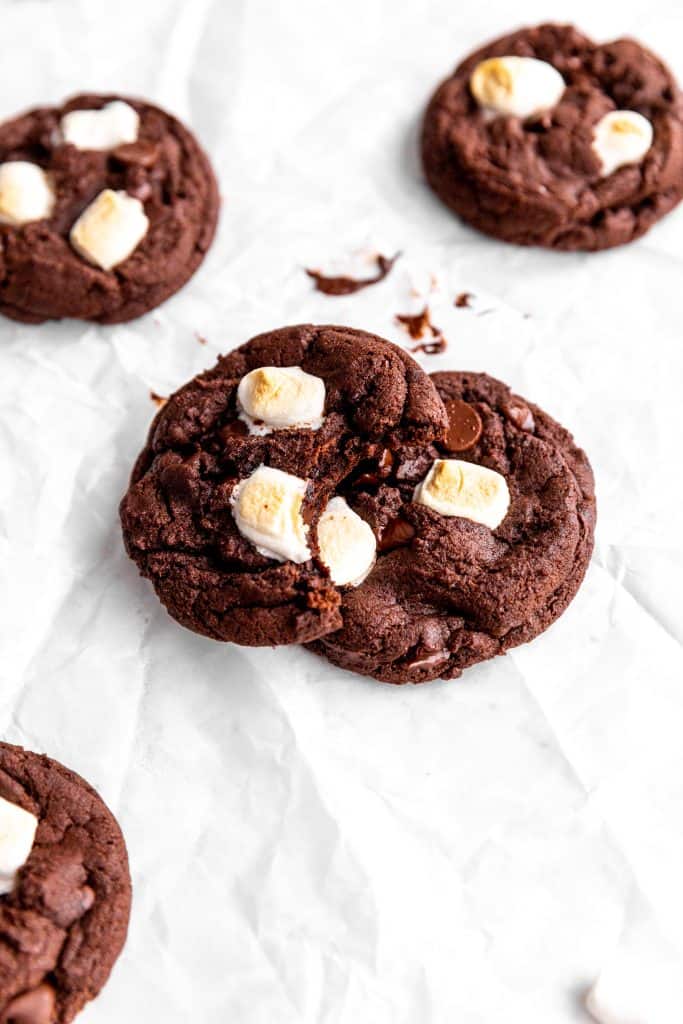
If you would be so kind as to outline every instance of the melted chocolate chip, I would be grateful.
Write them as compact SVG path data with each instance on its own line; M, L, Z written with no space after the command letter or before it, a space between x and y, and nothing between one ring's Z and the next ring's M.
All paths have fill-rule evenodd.
M413 526L406 520L399 516L390 521L382 532L378 542L378 549L382 554L399 547L409 544L414 537L416 532Z
M535 422L530 409L525 403L518 399L513 398L506 402L503 408L504 415L517 427L522 430L529 432L533 432L535 428Z
M375 263L377 267L377 273L372 278L358 279L347 276L327 276L318 271L306 268L307 275L313 279L317 290L328 295L337 296L351 294L382 281L389 273L401 253L397 253L394 257L389 258L379 254L375 257Z
M390 450L385 448L376 464L372 468L362 471L353 481L353 486L375 486L388 477L393 466L394 458Z
M414 659L406 663L405 667L412 671L430 667L445 661L449 658L449 652L443 648L442 650Z
M53 1018L55 1003L55 993L51 986L45 984L41 985L12 999L0 1016L0 1024L50 1024Z
M240 419L234 419L221 428L221 435L225 437L229 437L246 436L248 433L247 423Z
M448 420L448 427L444 443L445 447L452 452L464 451L474 446L481 436L482 430L482 421L476 409L471 405L459 399L455 399L445 403Z

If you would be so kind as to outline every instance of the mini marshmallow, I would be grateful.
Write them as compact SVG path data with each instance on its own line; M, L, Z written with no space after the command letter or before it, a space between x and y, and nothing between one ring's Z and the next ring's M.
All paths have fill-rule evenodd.
M620 167L640 162L651 147L653 139L653 126L649 120L637 112L628 110L616 110L604 115L594 127L592 147L601 164L601 175L607 177Z
M433 509L443 515L462 517L495 529L504 519L510 504L509 490L504 477L496 471L471 463L455 459L436 459L424 480L415 489L414 501Z
M241 410L241 418L248 424L251 433L268 433L272 430L296 426L318 429L322 422L325 399L325 385L323 379L307 373L297 366L280 367L274 366L264 366L247 373L240 382L237 393L238 404Z
M320 558L329 571L332 582L339 586L349 585L357 586L366 578L376 559L376 543L374 534L369 524L354 512L343 498L336 496L330 500L318 523L317 532Z
M307 540L308 527L303 520L301 510L307 486L307 480L262 464L249 476L236 485L231 496L231 504L236 525L241 534L253 543L261 554L279 561L305 562L311 558Z
M535 58L512 56L488 58L477 65L470 79L470 90L480 106L493 113L525 118L555 106L565 90L565 83L561 74L550 64Z
M146 234L149 224L142 202L123 191L104 189L83 212L74 224L70 233L70 241L75 250L87 261L108 271L129 257Z
M40 166L27 161L10 161L0 165L0 222L16 226L49 217L54 206L55 196L47 176Z
M27 860L33 846L38 820L36 816L4 798L0 797L0 894L10 893L14 886L17 873Z
M65 114L61 120L61 131L64 142L72 144L81 150L109 150L121 145L137 141L139 130L139 116L135 109L125 102L116 100L96 110L75 110Z

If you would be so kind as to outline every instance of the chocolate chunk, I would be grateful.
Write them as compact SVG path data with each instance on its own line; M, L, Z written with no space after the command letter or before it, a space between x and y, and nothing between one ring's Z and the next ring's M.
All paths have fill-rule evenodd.
M454 452L464 451L474 446L481 436L482 430L482 421L476 409L471 405L460 399L454 399L445 403L449 423L444 445L449 451Z
M395 548L409 544L414 537L416 532L411 523L399 516L388 523L381 535L378 542L378 548L380 552L384 553Z
M307 275L313 279L317 290L328 295L337 296L351 294L380 282L389 274L400 254L398 252L394 257L389 258L379 254L375 257L377 272L374 277L363 279L357 279L347 276L327 276L316 270L306 269Z
M503 411L505 415L515 426L524 431L533 432L535 428L535 424L533 416L528 406L519 399L511 398L503 407Z
M374 467L362 471L353 481L353 486L375 486L388 477L393 466L394 458L390 450L385 448Z
M0 1024L52 1024L55 1003L55 996L53 988L47 984L42 984L36 988L17 996L7 1005L0 1018Z

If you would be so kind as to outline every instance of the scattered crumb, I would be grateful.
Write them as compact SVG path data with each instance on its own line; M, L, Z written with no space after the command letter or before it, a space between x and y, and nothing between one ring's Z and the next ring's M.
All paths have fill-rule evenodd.
M471 300L473 297L472 293L468 292L462 292L457 295L455 299L454 304L456 308L471 308Z
M199 332L195 332L196 340L197 338L198 343L202 345L206 345L207 343L207 339L200 334Z
M167 397L161 396L154 392L155 391L150 391L150 398L155 404L158 408L162 408L166 403L169 399Z

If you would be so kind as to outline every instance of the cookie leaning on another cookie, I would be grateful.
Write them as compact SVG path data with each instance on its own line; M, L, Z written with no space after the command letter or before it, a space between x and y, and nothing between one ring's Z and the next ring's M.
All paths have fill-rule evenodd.
M568 250L599 250L633 241L676 206L683 194L683 98L672 74L657 57L631 38L598 45L570 26L547 24L514 32L485 46L465 60L433 95L425 115L422 137L422 159L428 183L442 200L472 226L503 241Z
M96 792L80 777L52 759L0 742L0 990L0 1024L67 1024L102 989L125 942L130 911L131 888L126 849L118 824Z
M128 321L151 310L183 286L201 263L214 236L219 204L217 185L209 161L191 133L175 118L145 101L108 95L84 94L70 100L62 107L39 107L0 125L0 312L14 319L32 323L66 317L109 323Z
M427 444L444 435L446 417L442 402L427 374L402 350L377 336L344 327L303 325L269 332L247 342L172 396L157 415L120 508L126 549L172 616L188 628L213 638L248 645L274 645L310 641L342 626L339 610L343 588L358 586L375 561L375 539L369 527L343 500L368 478L380 479L390 472L394 451L407 444Z
M559 617L574 596L586 572L592 549L595 518L594 484L589 462L567 431L536 406L511 393L507 386L483 374L446 372L432 375L451 420L445 442L428 446L407 446L396 456L390 474L348 497L353 508L372 525L380 551L374 569L360 586L344 593L341 609L343 628L312 643L311 648L341 667L395 684L458 677L464 669L534 638Z

